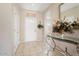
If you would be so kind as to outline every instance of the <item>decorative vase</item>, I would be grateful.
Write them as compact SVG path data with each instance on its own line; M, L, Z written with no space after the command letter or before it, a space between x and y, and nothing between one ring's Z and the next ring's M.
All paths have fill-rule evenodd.
M64 39L64 34L62 32L61 37L61 39Z
M64 39L64 32L63 28L60 32L60 38L63 39Z

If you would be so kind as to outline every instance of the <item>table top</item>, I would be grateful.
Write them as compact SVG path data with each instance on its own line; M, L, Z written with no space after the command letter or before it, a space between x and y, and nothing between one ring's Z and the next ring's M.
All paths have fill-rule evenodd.
M79 44L79 41L76 40L79 40L79 39L74 38L70 37L66 37L62 38L50 35L47 36L51 38L52 38L52 39L61 41L74 44Z

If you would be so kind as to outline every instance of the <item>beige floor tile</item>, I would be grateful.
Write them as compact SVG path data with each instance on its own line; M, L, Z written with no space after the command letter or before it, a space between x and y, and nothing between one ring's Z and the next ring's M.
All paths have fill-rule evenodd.
M35 56L39 55L39 57L42 53L42 43L39 41L35 41L37 42L33 42L21 43L17 49L16 54L18 56Z

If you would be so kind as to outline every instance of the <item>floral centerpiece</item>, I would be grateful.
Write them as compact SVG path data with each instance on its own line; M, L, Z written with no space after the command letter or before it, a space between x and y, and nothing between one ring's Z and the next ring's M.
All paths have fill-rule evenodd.
M56 20L53 25L53 31L54 33L58 33L62 35L62 38L64 33L64 32L69 33L73 33L73 30L76 25L77 27L77 21L73 21L72 23L70 22L68 22L60 20Z

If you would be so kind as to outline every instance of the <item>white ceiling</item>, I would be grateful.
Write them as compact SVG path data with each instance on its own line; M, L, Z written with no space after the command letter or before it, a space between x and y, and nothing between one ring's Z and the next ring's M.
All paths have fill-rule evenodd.
M20 3L18 4L21 8L29 10L42 12L48 8L49 5L50 7L51 3ZM63 12L72 8L74 8L74 7L79 5L79 3L63 3L65 4L61 5L60 9L62 9L59 11Z
M59 11L63 12L70 9L75 7L79 5L79 3L63 3L65 4L61 5L60 9L62 9Z
M47 7L48 9L48 6L52 3L20 3L19 6L24 9L36 11L43 12Z

